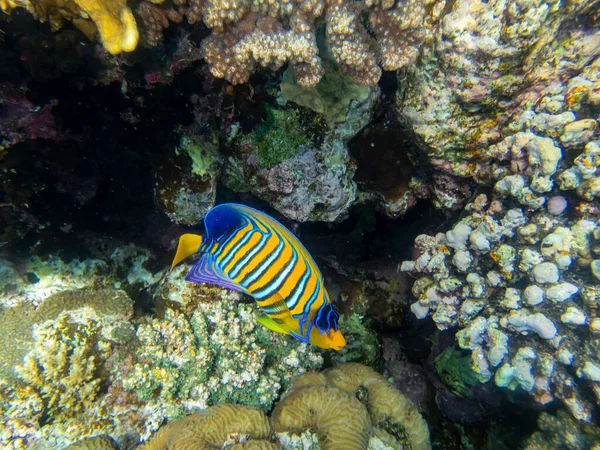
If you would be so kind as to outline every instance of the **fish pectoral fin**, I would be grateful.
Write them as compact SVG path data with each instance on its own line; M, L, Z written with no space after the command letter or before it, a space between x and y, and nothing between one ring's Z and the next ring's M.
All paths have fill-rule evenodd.
M178 264L186 258L191 255L198 251L203 239L202 236L193 234L183 234L179 240L177 249L176 254L172 263L171 270Z
M289 331L284 328L279 324L274 321L274 320L267 316L261 316L257 318L257 322L266 327L272 331L283 334L289 334Z

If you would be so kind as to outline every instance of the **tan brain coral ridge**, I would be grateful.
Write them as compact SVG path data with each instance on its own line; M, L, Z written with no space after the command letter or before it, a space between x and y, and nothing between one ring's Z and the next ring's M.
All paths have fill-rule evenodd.
M274 410L272 418L276 432L300 432L309 428L315 429L321 446L325 450L331 449L367 450L370 435L375 433L381 440L413 450L427 450L431 448L427 424L412 402L396 389L381 375L369 367L354 363L348 363L327 370L319 374L309 373L296 378L288 392Z
M260 409L238 405L218 405L201 412L170 423L163 427L146 443L140 446L137 450L182 450L189 449L199 450L221 448L230 443L235 445L226 447L233 450L275 450L280 448L268 441L271 431L269 420ZM240 440L240 444L234 444Z

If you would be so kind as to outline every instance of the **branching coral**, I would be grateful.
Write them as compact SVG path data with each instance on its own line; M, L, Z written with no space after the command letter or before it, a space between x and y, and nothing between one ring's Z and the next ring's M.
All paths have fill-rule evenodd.
M148 442L139 447L139 450L182 450L190 448L201 450L205 449L224 448L226 444L236 444L241 441L242 445L226 446L232 448L262 450L277 450L277 446L267 441L270 435L270 427L269 420L261 410L254 408L237 405L219 405L170 423L157 432ZM248 443L244 442L249 439Z
M102 382L99 367L100 360L108 357L109 345L100 340L98 324L89 320L86 324L69 323L67 316L62 316L57 322L46 322L35 330L35 344L33 352L28 355L18 370L25 382L39 391L46 402L47 413L51 416L79 414L84 408L89 408L98 395Z
M135 19L125 0L1 0L0 9L7 12L17 7L23 7L41 21L48 21L54 30L60 29L65 22L71 22L90 38L95 39L96 27L100 35L100 39L106 50L113 54L134 50L138 41L138 31Z

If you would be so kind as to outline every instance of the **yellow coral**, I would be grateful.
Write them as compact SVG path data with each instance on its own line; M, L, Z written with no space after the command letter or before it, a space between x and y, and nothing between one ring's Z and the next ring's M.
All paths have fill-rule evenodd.
M138 31L136 22L131 10L127 7L126 0L0 0L0 9L8 13L16 7L23 7L41 21L48 21L54 30L60 29L65 21L70 21L90 38L94 38L95 31L88 18L94 22L100 34L101 42L108 52L115 54L125 51L132 51L136 48L138 41Z
M161 428L149 441L138 448L138 450L179 450L193 448L198 450L220 448L227 442L235 443L238 438L243 440L247 439L267 440L270 434L270 425L268 419L260 409L237 405L219 405L210 408L200 413L190 415L183 419L175 421ZM269 446L264 442L250 445L250 442L236 448L260 450L276 450L277 446Z
M319 440L320 445L323 450L366 450L371 432L371 424L368 412L361 402L338 389L325 386L306 386L292 389L273 411L273 421L276 432L289 432L300 433L307 429L315 429Z
M138 31L135 19L125 0L74 0L91 18L97 26L101 36L101 40L106 50L113 54L132 51L136 48L138 41Z

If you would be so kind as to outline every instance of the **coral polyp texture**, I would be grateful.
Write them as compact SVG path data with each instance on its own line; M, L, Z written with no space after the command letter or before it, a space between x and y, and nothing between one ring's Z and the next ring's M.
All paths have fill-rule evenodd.
M566 20L570 17L588 17L591 24L598 17L589 14L595 2L531 6L527 16L537 16L540 20L524 21L521 12L515 16L516 22L503 19L517 13L502 3L486 4L486 10L506 10L502 19L460 1L442 23L442 38L436 42L449 66L439 61L422 61L402 102L400 116L408 120L431 164L447 176L468 177L483 186L484 193L474 197L450 232L418 236L415 241L415 260L403 262L401 269L418 276L412 291L417 299L411 309L419 319L431 315L439 329L458 327L457 340L461 348L471 351L473 367L480 381L529 392L541 405L560 400L578 420L592 421L593 403L600 403L599 322L597 308L600 289L600 267L598 251L599 188L598 94L600 86L600 40L594 29ZM525 74L516 76L506 57L525 44L520 34L535 33L537 44L519 56ZM489 35L484 59L481 46L464 47L465 34L477 30ZM466 90L464 66L474 67ZM545 22L549 33L537 34L536 29ZM568 61L560 56L566 51L573 56ZM498 54L495 62L487 56L491 53ZM588 386L595 396L586 395Z
M18 7L24 8L40 21L49 22L53 30L58 30L67 22L71 22L85 34L89 39L95 39L99 32L99 38L106 50L112 54L117 54L123 52L133 51L136 47L138 42L138 30L136 21L130 8L125 0L25 0L1 0L0 9L6 12Z
M316 30L324 22L332 53L343 74L348 75L359 85L377 84L382 70L395 70L414 62L423 43L432 37L432 31L444 8L445 1L433 0L410 0L401 2L372 0L357 2L345 0L313 0L273 2L258 0L245 0L233 2L217 0L202 2L195 0L150 0L139 2L134 9L141 25L141 32L146 45L155 46L161 42L163 30L173 23L181 23L185 18L190 25L202 21L212 32L200 45L214 76L226 79L235 84L246 82L258 68L278 69L288 62L294 66L297 82L303 86L314 86L322 79L323 71L316 39ZM69 20L92 40L98 31L102 44L112 54L134 50L138 42L138 27L133 14L124 0L62 0L58 2L47 0L2 0L0 7L7 12L16 7L23 7L40 20L49 22L55 30L59 28ZM360 19L366 17L366 24Z
M238 405L224 404L210 407L202 411L172 422L163 427L144 444L140 446L140 450L157 450L193 448L220 448L268 450L308 450L317 448L334 450L401 449L426 450L430 449L429 434L427 425L412 403L379 374L372 369L356 363L347 363L319 373L311 372L296 377L288 391L275 408L270 419L259 409Z
M370 443L370 438L374 438L384 446L417 450L430 450L429 430L427 424L416 408L414 404L377 372L366 366L355 363L347 363L327 370L321 373L309 373L296 378L288 392L282 399L273 412L273 420L275 431L279 433L300 433L309 429L315 430L319 443L323 449L349 449L363 450L376 447Z
M379 64L386 70L395 70L411 63L416 59L421 44L431 37L434 22L439 18L445 2L412 0L405 2L381 1L351 2L343 0L319 0L275 3L255 0L232 3L219 1L206 3L203 18L204 22L212 31L212 35L202 43L205 57L214 76L226 78L234 83L243 83L259 67L278 69L286 62L293 63L298 83L303 86L313 86L320 81L323 71L315 35L315 31L321 20L325 20L328 42L335 60L339 65L343 74L348 75L358 84L365 85L375 84L382 73ZM360 19L363 14L368 18L369 33Z
M146 443L137 448L141 450L159 450L198 449L231 448L265 450L275 450L279 447L269 442L271 430L268 417L259 409L237 405L217 405L200 412L170 423L162 428ZM241 442L241 445L231 445Z

